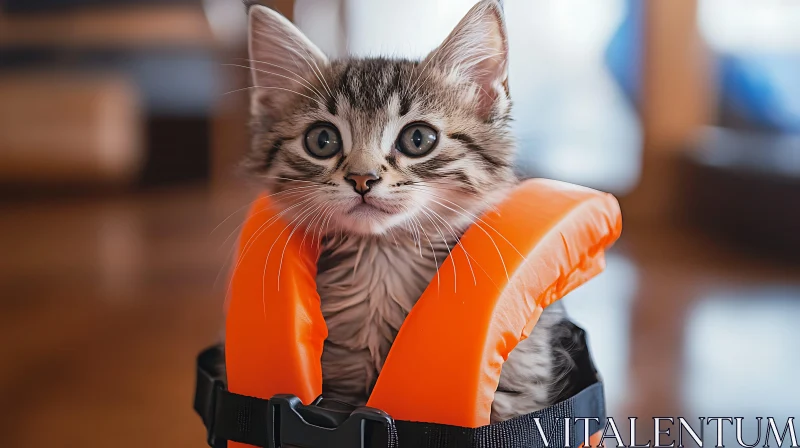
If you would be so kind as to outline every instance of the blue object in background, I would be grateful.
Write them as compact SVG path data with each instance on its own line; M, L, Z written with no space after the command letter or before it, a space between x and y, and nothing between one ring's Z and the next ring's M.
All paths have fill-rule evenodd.
M641 58L637 39L642 7L634 0L507 0L505 4L508 22L510 49L510 75L515 117L513 128L521 149L518 153L517 165L522 175L545 177L583 185L620 195L630 192L638 182L641 170L642 134L639 119L633 98L638 95Z
M617 83L634 106L638 107L641 97L643 57L643 25L646 3L639 0L626 0L626 16L612 37L604 55L605 63Z
M750 128L783 133L800 133L800 54L788 52L772 52L756 53L744 50L741 54L728 51L717 54L716 83L719 89L719 105L724 126ZM612 37L605 54L605 62L615 81L635 107L639 105L641 98L642 81L645 1L626 0L626 17Z
M735 121L734 125L745 125L765 130L787 133L800 133L800 54L750 54L746 55L720 54L718 58L718 70L720 97L720 106L725 117L730 117Z

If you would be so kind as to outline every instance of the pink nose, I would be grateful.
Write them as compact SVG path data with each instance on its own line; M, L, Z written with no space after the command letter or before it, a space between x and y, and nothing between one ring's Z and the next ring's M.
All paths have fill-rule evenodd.
M366 194L371 189L371 185L380 180L380 177L374 172L369 172L367 173L350 173L345 176L345 178L352 186L356 192L362 195Z

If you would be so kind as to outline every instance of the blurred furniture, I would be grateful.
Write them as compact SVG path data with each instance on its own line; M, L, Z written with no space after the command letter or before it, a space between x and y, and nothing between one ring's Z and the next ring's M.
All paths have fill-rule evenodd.
M55 183L63 184L86 183L145 185L207 180L209 169L210 123L218 96L217 43L198 0L156 2L135 0L104 2L77 0L40 1L7 2L0 7L0 80L15 102L3 101L0 128L15 130L0 139L0 149L4 161L13 160L12 164L0 171L0 183L27 186ZM13 111L21 107L29 119ZM47 115L49 120L35 119Z
M142 139L142 125L137 92L126 79L115 76L77 76L68 77L26 73L0 76L0 141L0 179L7 183L123 183L131 181L141 169L143 156Z
M45 9L41 11L11 14L0 11L0 45L4 48L42 46L62 48L66 47L95 48L124 47L140 47L154 45L168 45L209 46L214 44L203 10L195 5L173 5L169 4L140 6L123 8L103 2L102 7L71 9L64 11L54 11Z
M641 110L644 135L641 178L638 186L631 194L620 199L624 214L627 223L638 222L644 225L667 225L674 224L677 213L682 207L678 185L680 152L695 135L698 127L711 121L714 99L709 77L710 67L708 54L697 27L697 0L675 0L666 2L647 2L645 7L642 93Z
M686 217L715 237L722 237L742 247L765 254L777 256L789 260L800 261L800 197L800 137L762 132L758 133L721 128L707 128L698 141L683 154L681 175L682 199L687 204Z

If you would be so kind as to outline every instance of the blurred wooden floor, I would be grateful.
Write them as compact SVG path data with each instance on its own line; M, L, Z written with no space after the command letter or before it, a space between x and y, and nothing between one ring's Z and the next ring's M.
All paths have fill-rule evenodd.
M0 334L5 343L0 346L0 404L0 434L5 434L7 447L204 447L203 427L191 410L194 381L192 368L196 353L220 334L222 319L220 311L224 293L224 274L216 288L213 283L225 259L222 228L211 234L213 227L225 218L223 210L236 210L223 199L221 208L204 191L148 193L129 199L70 200L45 204L14 204L0 211ZM232 219L227 231L238 225Z
M141 193L134 196L25 202L0 205L0 398L0 429L6 448L68 447L194 447L206 446L201 420L192 413L193 367L195 353L215 340L221 329L225 275L215 284L215 279L226 260L232 238L222 244L243 217L240 212L212 233L216 225L248 201L244 194L214 195L198 189ZM781 288L791 311L800 300L800 269L751 259L715 245L699 236L677 230L627 228L615 251L635 268L637 279L629 309L619 311L629 331L619 345L625 347L626 399L615 412L644 417L657 414L676 415L686 408L681 392L687 382L684 328L695 303L713 291L746 289L757 297L760 291ZM604 297L592 298L602 307Z

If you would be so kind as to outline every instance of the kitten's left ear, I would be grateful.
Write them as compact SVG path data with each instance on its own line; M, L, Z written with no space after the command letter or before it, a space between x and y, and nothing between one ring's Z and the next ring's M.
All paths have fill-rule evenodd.
M497 0L484 0L477 3L466 15L440 46L429 55L423 65L430 63L448 73L475 83L480 87L478 106L480 114L488 116L498 98L508 98L508 50L507 35L502 8Z
M297 99L297 95L308 97L315 97L313 84L321 79L321 68L328 64L328 60L322 51L315 45L290 21L272 9L257 4L249 7L249 49L252 78L254 87L251 91L251 109L254 114L272 118L279 113L281 108Z

